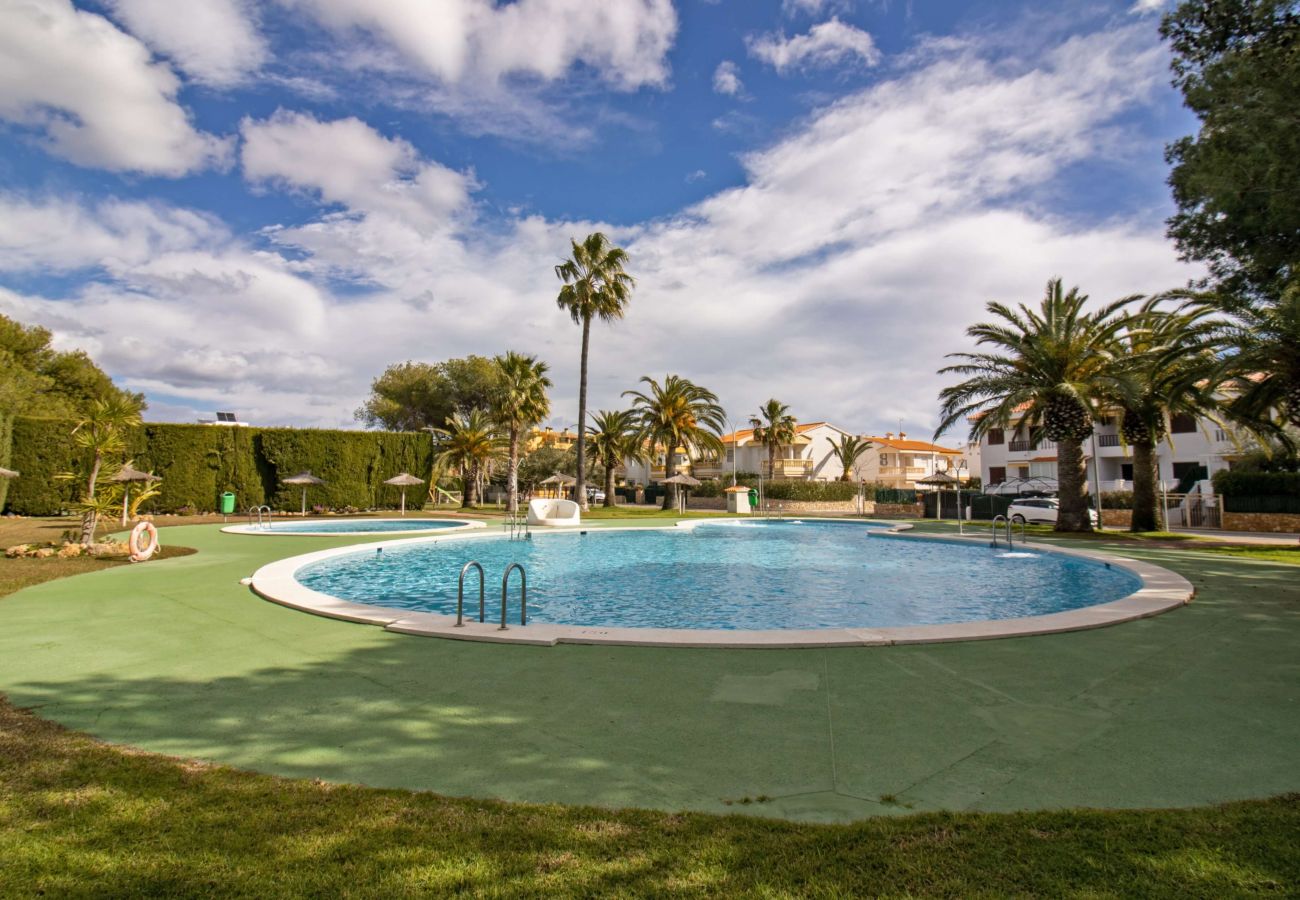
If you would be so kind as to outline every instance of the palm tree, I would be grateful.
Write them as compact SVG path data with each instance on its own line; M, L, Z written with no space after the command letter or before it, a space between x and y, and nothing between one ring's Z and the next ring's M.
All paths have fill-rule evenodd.
M461 472L463 483L462 509L477 505L479 483L484 467L500 456L503 443L492 417L482 409L473 409L468 414L456 412L447 420L446 428L429 428L439 441L439 451L436 458L440 464L456 468Z
M797 435L797 421L789 412L789 407L773 398L760 407L758 414L749 419L755 440L766 447L768 455L768 478L775 478L775 458L779 447L792 444Z
M1103 393L1121 416L1121 435L1133 452L1133 492L1131 532L1155 531L1161 528L1157 499L1158 477L1156 447L1168 434L1168 422L1171 416L1185 414L1199 417L1212 412L1216 406L1207 377L1214 365L1212 327L1205 319L1212 312L1206 307L1184 306L1172 312L1160 307L1166 297L1149 299L1125 320L1124 329L1115 336L1115 366L1103 379Z
M78 422L72 433L74 445L90 454L90 467L86 479L86 489L80 505L82 510L81 545L88 546L93 542L99 518L106 507L105 498L98 496L98 480L103 471L106 459L124 453L127 430L141 425L140 403L134 398L114 395L107 398L93 401L86 416Z
M593 417L593 425L588 426L589 440L585 448L593 463L603 465L605 472L604 507L615 507L614 492L615 469L624 461L640 461L646 458L645 444L638 436L636 416L631 410L617 411L607 411L601 410Z
M585 486L585 424L591 320L615 321L622 318L636 281L624 271L628 258L626 251L612 245L602 232L591 233L581 244L571 239L572 256L555 267L556 274L564 283L557 297L557 305L570 313L574 323L582 326L580 369L577 452L576 496L583 511L588 508Z
M1121 299L1093 312L1085 312L1087 297L1074 288L1063 294L1060 279L1050 280L1038 310L1021 303L1015 308L993 301L985 307L997 320L970 326L966 333L980 346L992 346L992 352L948 354L960 362L941 368L940 373L967 376L965 381L941 390L941 419L935 439L961 419L971 419L970 438L975 441L992 428L1005 427L1019 413L1031 428L1041 422L1043 435L1057 443L1059 510L1056 531L1092 531L1085 497L1082 443L1092 432L1092 410L1098 405L1102 377L1114 367L1113 337L1124 321L1115 314L1134 298Z
M633 398L633 409L640 442L650 449L661 443L666 449L665 477L671 477L675 468L676 450L680 447L690 455L696 455L706 450L721 454L722 444L719 435L725 426L726 416L714 393L676 375L668 374L662 384L646 375L639 380L648 386L648 391L627 391L622 395ZM676 502L675 485L667 485L662 509L672 509Z
M547 391L553 384L546 376L548 365L534 357L510 351L493 359L498 372L497 386L492 396L493 414L498 424L506 430L508 445L508 511L515 512L518 507L518 476L521 435L542 421L549 415L550 407Z
M1234 395L1225 410L1230 417L1253 430L1265 432L1286 440L1285 427L1300 428L1300 277L1295 277L1284 289L1276 301L1234 307L1231 319L1217 329L1216 338L1225 350L1215 381ZM1227 305L1220 299L1212 297L1203 300L1214 307Z
M873 442L865 438L853 435L842 435L839 441L831 445L831 453L843 467L843 472L840 480L844 482L852 482L852 473L857 461L869 448L873 446Z

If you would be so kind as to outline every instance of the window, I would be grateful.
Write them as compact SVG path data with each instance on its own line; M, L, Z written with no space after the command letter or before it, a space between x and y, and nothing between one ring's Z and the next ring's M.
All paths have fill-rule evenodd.
M989 472L989 480L990 484L1000 484L1006 481L1006 467L990 467Z
M728 449L726 452L726 460L728 463L732 463L735 457L735 453L734 449Z
M1170 432L1174 434L1187 433L1192 433L1197 430L1195 418L1188 414L1179 414L1172 417L1170 423Z
M880 466L889 466L889 455L886 453L880 453Z
M1125 481L1131 481L1133 478L1133 464L1129 463L1122 463L1120 467L1121 471L1121 479Z
M1004 430L1001 428L990 428L987 434L987 445L1003 445L1005 441Z

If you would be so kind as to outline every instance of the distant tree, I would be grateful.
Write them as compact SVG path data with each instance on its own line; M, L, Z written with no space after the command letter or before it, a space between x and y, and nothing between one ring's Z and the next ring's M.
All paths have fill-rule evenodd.
M789 413L789 407L773 398L760 407L758 414L749 419L755 441L766 447L768 458L768 478L775 478L775 458L779 448L793 443L797 435L797 420Z
M1206 262L1225 299L1278 298L1283 281L1295 275L1300 264L1300 104L1300 6L1293 0L1185 0L1163 18L1160 34L1170 42L1174 83L1201 124L1199 133L1168 144L1165 155L1172 166L1169 181L1178 210L1169 221L1169 233L1185 258Z
M873 444L871 440L853 435L842 435L838 442L832 444L831 453L841 465L843 471L840 480L844 482L849 482L853 480L852 474L857 461Z
M1132 300L1127 298L1090 312L1085 309L1087 298L1075 288L1063 293L1060 279L1052 279L1037 310L1021 303L1015 308L996 302L985 305L993 320L968 327L966 334L989 351L948 354L959 362L942 368L939 373L966 376L966 380L941 390L941 419L935 438L960 421L971 420L970 439L978 439L990 429L1005 427L1018 415L1031 426L1041 423L1044 435L1057 443L1059 512L1056 531L1092 531L1085 497L1082 443L1093 431L1092 413L1102 397L1102 376L1114 365L1114 335L1123 323L1116 313Z
M576 457L577 455L576 496L583 511L588 507L585 488L585 473L586 407L591 320L614 321L622 318L636 281L625 270L628 258L626 251L611 244L602 232L591 233L581 244L571 239L572 256L555 267L556 275L564 284L557 297L557 306L570 313L574 323L582 326Z
M726 423L726 416L714 393L679 376L670 374L661 383L646 375L639 380L648 387L645 391L627 390L623 395L633 398L633 410L640 439L650 453L656 445L663 445L666 454L665 475L670 478L674 473L677 448L682 448L691 456L707 450L722 453L722 443L719 435ZM672 509L676 501L676 485L666 485L662 509Z
M462 508L477 506L479 499L479 489L486 468L502 454L503 442L494 419L485 411L476 409L466 414L454 412L444 428L430 429L438 443L437 461L440 465L460 470L463 484Z
M139 409L146 407L143 395L122 390L82 351L57 351L51 346L52 334L39 326L27 326L0 314L0 415L35 415L44 417L76 419L89 414L95 401L119 398Z
M1291 433L1300 428L1300 276L1299 272L1282 291L1276 302L1260 301L1233 307L1232 315L1218 326L1216 337L1222 354L1214 383L1231 399L1224 410L1232 419L1257 433L1266 433L1286 444L1292 443ZM1219 310L1224 304L1221 299L1211 296L1205 301L1211 310Z
M545 419L551 409L546 392L553 384L546 376L548 365L530 356L511 351L494 359L498 372L496 388L492 396L492 413L506 433L508 444L508 469L507 476L508 510L514 513L518 507L518 471L520 459L520 438L530 429Z
M489 409L500 373L491 358L472 356L433 363L408 361L390 366L372 382L370 396L355 413L355 418L370 427L398 431L412 431L444 427L455 413L467 415L474 409Z
M648 453L637 431L637 416L632 410L614 411L601 410L593 418L593 423L589 428L587 451L592 462L604 466L604 507L615 507L614 491L615 469L625 461L640 461L648 457Z
M530 493L545 479L557 474L575 475L576 469L576 453L573 447L563 451L553 447L541 447L521 458L518 474L518 481L521 492Z

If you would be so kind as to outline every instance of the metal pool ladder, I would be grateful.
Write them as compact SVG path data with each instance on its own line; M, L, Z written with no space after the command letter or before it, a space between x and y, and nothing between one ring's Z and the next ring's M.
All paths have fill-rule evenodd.
M527 625L527 582L526 571L522 563L514 562L506 568L502 581L500 630L507 630L508 588L511 572L519 570L521 589L520 626ZM485 622L485 576L483 566L476 561L470 561L463 566L459 579L457 605L457 619L454 627L464 627L463 616L465 579L471 569L477 570L479 577L480 596L479 603L479 622Z
M1008 551L1013 550L1013 521L1004 515L996 515L993 520L991 527L992 537L991 548L998 549L998 523L1000 519L1004 525L1006 542ZM1026 522L1020 521L1022 546L1027 540Z
M250 527L256 527L263 530L271 530L271 508L267 505L263 505L254 507L250 506L247 511Z
M526 513L519 509L512 513L507 511L503 524L503 529L508 530L510 540L531 540L530 526L527 520Z

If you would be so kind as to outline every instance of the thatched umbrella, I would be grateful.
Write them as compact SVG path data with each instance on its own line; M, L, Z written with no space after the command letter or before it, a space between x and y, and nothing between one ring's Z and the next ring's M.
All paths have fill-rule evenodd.
M693 487L698 486L703 482L691 476L683 473L679 473L663 480L660 484L673 484L685 487ZM679 512L685 512L686 499L684 492L678 491L678 500Z
M398 475L385 481L385 484L397 486L401 487L401 515L405 516L406 498L406 488L410 486L425 484L424 480L405 472L403 472Z
M302 502L301 511L304 518L306 513L306 493L309 486L325 484L323 480L315 476L308 471L305 471L298 474L282 480L282 484L289 485L298 485L302 486Z
M555 485L560 487L559 494L563 494L563 488L571 487L576 485L576 478L563 473L557 473L539 482L540 485Z
M936 521L942 521L942 494L945 487L951 487L959 489L960 483L959 479L944 471L937 471L932 474L915 482L918 485L933 486L936 490ZM960 507L961 503L959 490L958 491L958 519L961 520Z
M146 483L161 480L158 476L137 470L129 464L124 464L120 470L108 479L109 482L125 484L121 523L125 527L128 523L128 514L130 491L130 487L132 483L142 482Z

